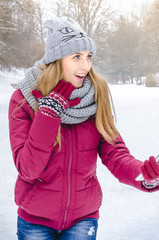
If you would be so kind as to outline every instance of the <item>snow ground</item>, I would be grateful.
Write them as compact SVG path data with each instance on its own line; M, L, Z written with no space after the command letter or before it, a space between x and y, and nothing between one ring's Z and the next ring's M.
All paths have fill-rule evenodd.
M118 182L101 163L99 158L98 165L98 177L102 186L103 192L103 203L100 212L98 235L97 240L104 240L158 240L159 238L159 218L158 214L159 208L158 200L159 196L159 192L151 194L141 192L138 190ZM159 130L158 126L159 114L159 110L158 106L159 102L159 88L146 88L142 86L128 85L111 85L110 87L114 101L117 118L117 126L120 132L131 152L138 159L144 160L151 155L155 156L159 154L159 146L158 142L159 138ZM0 129L0 152L1 154L0 163L0 237L4 240L16 240L16 214L17 208L14 202L14 186L17 174L13 163L9 140L8 129L8 103L13 90L9 83L22 78L21 72L15 73L0 72Z

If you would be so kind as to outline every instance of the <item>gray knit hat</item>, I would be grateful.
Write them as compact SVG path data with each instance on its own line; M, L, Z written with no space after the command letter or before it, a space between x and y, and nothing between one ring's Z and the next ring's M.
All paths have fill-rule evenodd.
M90 38L89 38L85 32L76 21L71 18L65 17L57 17L53 19L45 21L44 25L47 29L48 30L47 34L45 52L45 63L48 64L64 57L81 51L91 51L93 55L94 54L96 49L94 41Z

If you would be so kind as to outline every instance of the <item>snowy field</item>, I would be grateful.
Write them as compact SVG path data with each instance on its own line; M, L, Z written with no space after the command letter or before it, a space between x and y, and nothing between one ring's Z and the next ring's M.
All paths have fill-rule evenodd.
M98 234L97 240L159 240L159 192L151 194L142 192L138 190L120 183L115 179L101 163L99 158L98 165L98 176L102 186L104 198L102 206L100 210L100 216ZM159 88L146 88L142 86L126 85L111 85L110 87L114 101L117 118L117 127L129 148L132 155L143 161L151 155L155 156L159 154ZM10 74L0 72L0 144L0 152L1 156L0 161L0 239L7 240L16 240L16 214L17 208L14 202L14 185L17 174L13 163L8 134L8 103L13 90L9 83L21 78L23 76L14 73Z

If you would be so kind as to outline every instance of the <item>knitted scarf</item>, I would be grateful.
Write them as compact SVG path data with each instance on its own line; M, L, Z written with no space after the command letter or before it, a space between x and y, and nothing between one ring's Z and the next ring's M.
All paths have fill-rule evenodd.
M77 105L67 109L60 115L61 121L62 123L69 124L75 124L83 122L87 120L88 118L96 113L97 107L94 96L94 87L91 81L88 77L85 77L83 84L84 85L80 88L74 89L69 98L69 100L73 100L74 98L79 97L82 101ZM38 61L35 65L27 70L25 78L21 81L19 82L18 87L21 91L23 95L31 107L35 110L35 104L36 100L34 96L30 93L33 89L37 89L39 88L35 85L37 84L37 80L40 76L42 72L38 67L39 63L43 63Z

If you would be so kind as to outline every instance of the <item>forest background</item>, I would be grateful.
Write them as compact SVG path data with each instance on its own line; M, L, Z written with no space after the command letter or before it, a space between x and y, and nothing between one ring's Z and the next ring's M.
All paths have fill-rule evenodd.
M97 53L93 61L94 68L101 74L105 76L110 83L130 83L143 84L147 79L146 86L159 86L159 79L158 75L159 69L159 0L155 0L151 5L143 4L140 14L130 13L126 15L121 14L110 6L107 0L54 0L49 6L49 11L52 12L52 16L61 16L63 15L71 17L78 21L82 27L95 42L97 47ZM41 59L44 53L46 32L43 26L44 21L47 15L43 5L37 0L0 0L0 70L7 69L11 71L15 68L27 68L33 65L35 61Z

